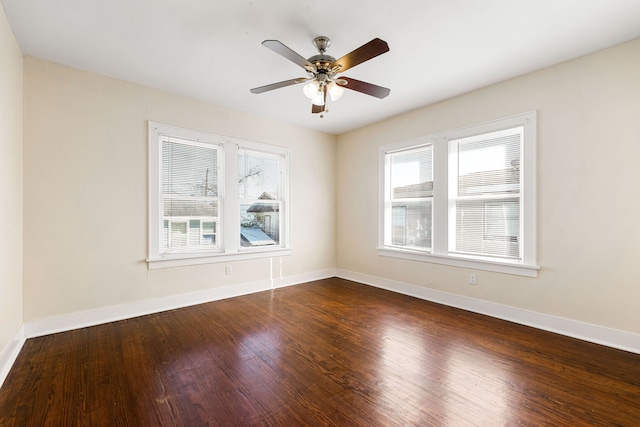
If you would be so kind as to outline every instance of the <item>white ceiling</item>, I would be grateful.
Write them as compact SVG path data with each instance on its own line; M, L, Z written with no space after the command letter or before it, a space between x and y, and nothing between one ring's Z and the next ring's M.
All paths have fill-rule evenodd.
M24 54L104 75L153 87L227 107L333 134L339 134L432 103L629 40L640 36L640 0L399 0L389 1L353 0L345 1L263 0L2 0L8 18ZM311 105L302 93L302 84L256 95L249 93L250 88L306 75L301 68L261 45L264 39L277 39L304 57L318 54L311 41L320 34L332 39L328 54L338 58L376 37L389 43L390 52L348 70L343 75L391 88L391 94L382 100L349 90L338 102L328 104L329 113L323 118L311 114Z

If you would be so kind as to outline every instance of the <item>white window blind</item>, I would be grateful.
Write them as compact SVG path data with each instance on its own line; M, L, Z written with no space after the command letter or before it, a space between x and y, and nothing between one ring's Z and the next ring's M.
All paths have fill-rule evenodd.
M220 210L218 193L219 173L218 160L219 146L170 136L161 136L161 158L162 168L161 203L163 226L161 249L160 253L175 253L213 249L219 247L219 240L216 235L220 220L219 215Z
M456 253L520 260L522 257L521 244L521 219L522 215L521 202L521 149L523 138L523 127L518 127L449 141L450 161L449 180L450 196L450 233L449 252Z
M385 244L390 246L420 250L430 250L432 246L433 168L433 150L431 145L386 153L386 161L388 165L387 189L385 197L386 223Z

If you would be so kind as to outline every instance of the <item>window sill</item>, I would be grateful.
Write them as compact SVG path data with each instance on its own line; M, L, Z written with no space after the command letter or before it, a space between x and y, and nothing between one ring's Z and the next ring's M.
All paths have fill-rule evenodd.
M409 260L439 264L467 268L472 269L510 274L528 277L537 277L540 266L536 265L527 265L518 263L502 262L460 257L433 254L415 251L387 248L378 248L378 255Z
M242 251L230 253L200 253L178 254L173 254L155 258L150 258L146 260L148 264L149 269L157 269L215 263L237 261L254 259L267 258L291 255L292 251L288 248L277 248L279 249L260 250Z

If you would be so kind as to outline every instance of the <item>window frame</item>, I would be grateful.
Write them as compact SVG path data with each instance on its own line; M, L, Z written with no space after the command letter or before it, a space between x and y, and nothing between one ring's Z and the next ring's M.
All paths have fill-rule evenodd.
M290 150L284 147L230 137L149 121L148 126L149 173L148 204L148 268L152 269L212 263L290 255L291 251L290 190ZM162 178L161 137L167 136L194 141L200 144L211 144L219 147L218 166L223 169L218 181L219 217L214 233L220 246L207 250L172 253L162 253L161 247L164 224L161 188ZM238 156L241 149L264 152L277 156L280 160L281 215L280 234L280 244L266 247L240 247L240 209L238 187ZM202 232L202 220L200 226Z
M532 277L537 277L540 267L537 263L536 161L537 113L536 110L480 124L405 141L381 146L379 150L380 189L379 200L379 230L378 255L383 256L489 271ZM452 201L450 197L449 174L455 167L452 163L453 157L450 153L450 142L465 138L522 126L524 133L520 156L521 180L520 200L522 204L521 216L522 260L511 260L494 257L453 253L449 250L451 243L450 226L452 222L450 205ZM400 150L404 150L429 144L433 145L434 178L433 189L433 238L431 251L417 251L385 245L385 187L387 183L387 155Z

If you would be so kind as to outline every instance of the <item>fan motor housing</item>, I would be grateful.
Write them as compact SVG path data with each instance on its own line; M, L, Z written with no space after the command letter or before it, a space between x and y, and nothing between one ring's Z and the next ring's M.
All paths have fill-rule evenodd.
M335 58L329 55L320 54L311 57L307 59L310 63L314 64L319 69L321 69L328 70L330 66L334 61L335 63Z

